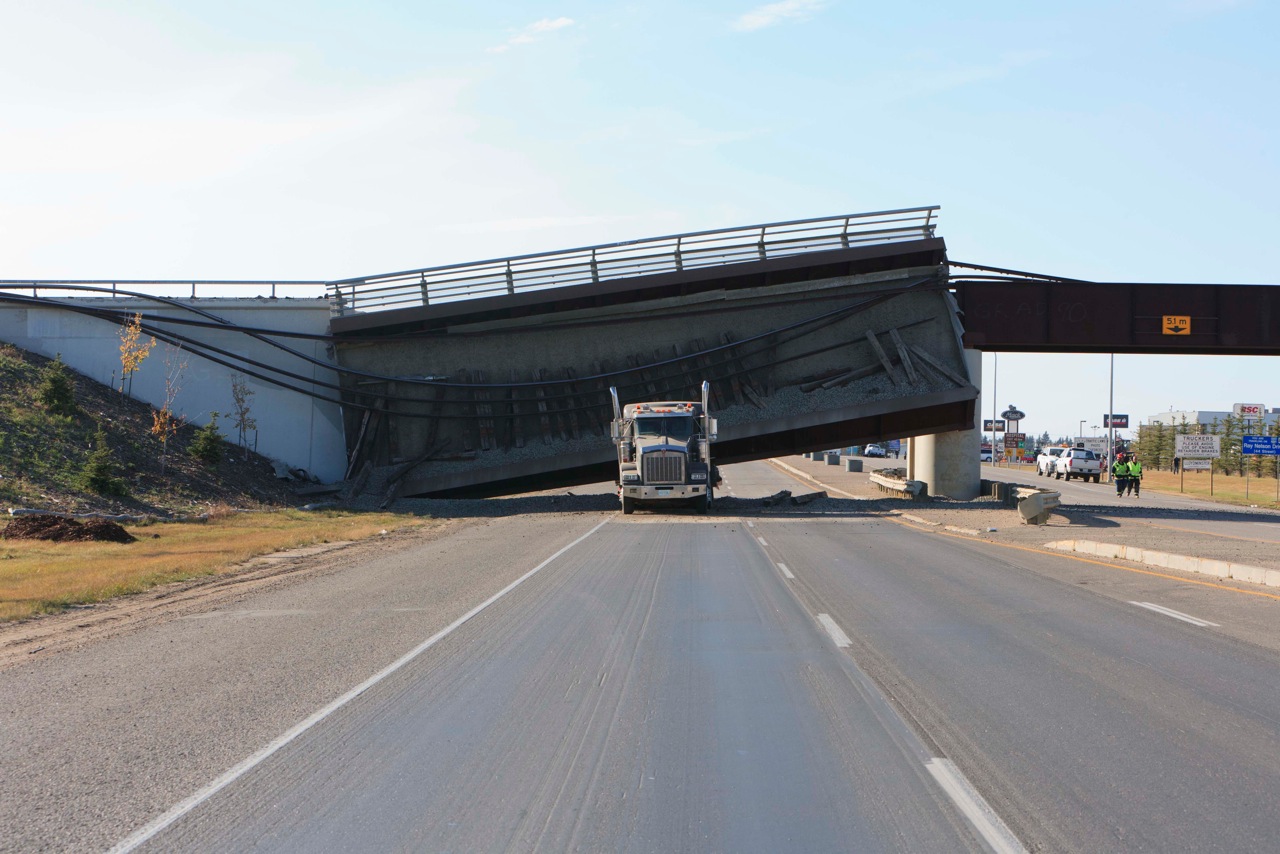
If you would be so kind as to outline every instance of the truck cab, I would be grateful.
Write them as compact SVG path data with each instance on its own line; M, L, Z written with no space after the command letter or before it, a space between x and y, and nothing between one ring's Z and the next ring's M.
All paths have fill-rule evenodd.
M671 502L690 503L703 512L709 512L713 499L713 489L720 479L711 459L710 447L716 436L716 421L707 414L710 384L703 382L703 401L658 401L619 405L616 389L612 389L615 416L611 432L618 451L619 476L618 487L623 514L631 514L637 506Z

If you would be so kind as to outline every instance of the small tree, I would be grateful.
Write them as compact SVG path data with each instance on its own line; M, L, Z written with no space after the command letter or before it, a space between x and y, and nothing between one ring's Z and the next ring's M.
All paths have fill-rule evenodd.
M41 383L38 394L39 399L51 414L69 417L73 417L80 411L75 401L74 383L66 366L58 353L54 360L47 365L42 372Z
M79 475L77 485L83 490L111 496L126 496L128 492L123 480L115 476L115 467L107 440L105 429L99 423L95 436L95 448L90 454Z
M153 423L150 433L162 440L161 475L165 474L167 461L167 445L169 440L185 422L185 418L174 414L173 404L181 387L181 380L188 364L180 346L167 348L165 359L166 370L164 403L159 410L153 410Z
M197 430L189 449L192 456L209 466L216 466L223 459L223 443L224 437L218 428L217 423L220 413L212 410L210 422Z
M141 314L137 313L122 326L120 333L121 344L120 351L122 370L120 392L124 392L127 378L130 396L131 392L132 375L139 369L142 362L156 345L156 340L151 336L145 343L142 339Z
M234 423L237 429L239 445L243 448L244 460L248 459L249 448L247 437L248 432L257 428L256 420L251 416L250 407L250 399L255 393L240 374L233 373L231 378L233 399L235 408Z

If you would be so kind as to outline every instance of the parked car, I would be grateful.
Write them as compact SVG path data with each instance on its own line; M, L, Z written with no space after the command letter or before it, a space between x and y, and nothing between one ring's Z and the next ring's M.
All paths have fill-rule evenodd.
M1101 477L1101 463L1098 457L1093 451L1079 447L1067 449L1057 457L1054 467L1055 478L1068 480L1080 478L1098 483Z
M980 450L980 462L984 462L988 463L992 462L992 454L990 450Z
M1067 448L1059 446L1042 448L1036 459L1038 476L1056 476L1055 465L1058 458Z
M863 456L870 457L878 457L883 458L887 456L887 453L884 448L876 444L870 444L865 447L863 451Z

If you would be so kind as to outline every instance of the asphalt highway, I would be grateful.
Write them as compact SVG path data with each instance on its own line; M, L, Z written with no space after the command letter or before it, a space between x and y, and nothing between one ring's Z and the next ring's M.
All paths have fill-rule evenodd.
M367 620L347 657L323 643L339 601L370 614L361 586L340 574L241 604L257 635L234 637L229 622L185 621L192 652L239 670L224 679L253 679L254 661L226 655L226 647L272 649L279 669L307 665L311 680L293 688L272 670L272 702L223 733L217 757L172 772L189 746L157 738L112 767L111 783L94 789L113 830L98 847L68 829L56 836L59 791L80 786L74 764L113 760L109 742L74 756L52 742L27 743L25 710L60 685L142 680L159 709L176 693L215 716L221 700L177 669L136 677L121 663L185 635L150 631L15 674L0 672L0 729L40 796L29 800L0 780L11 850L59 849L174 851L1112 851L1272 851L1280 838L1280 817L1272 807L1280 777L1280 654L1231 627L1244 610L1280 607L1271 600L1197 586L1191 599L1176 579L1132 576L1073 559L921 531L874 513L792 513L742 518L680 511L596 514L540 527L531 519L496 520L455 544L437 543L374 567L397 614ZM449 590L486 573L486 535L503 563L502 577L431 622L408 620L413 597L391 592L439 560L461 562ZM746 498L803 486L765 463L730 467L724 493ZM110 714L109 704L89 696L72 715L51 711L71 740ZM141 804L129 799L130 785L149 792Z

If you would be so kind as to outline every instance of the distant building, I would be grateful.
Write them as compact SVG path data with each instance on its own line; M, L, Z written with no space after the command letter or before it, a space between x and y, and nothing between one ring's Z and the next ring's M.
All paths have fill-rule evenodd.
M1227 417L1234 414L1230 411L1214 411L1196 410L1194 411L1173 411L1155 414L1147 417L1145 423L1151 425L1161 424L1175 427L1185 423L1193 428L1197 425L1203 425L1206 430L1216 421L1221 425ZM1267 428L1280 421L1280 408L1272 408L1263 417L1263 423Z

